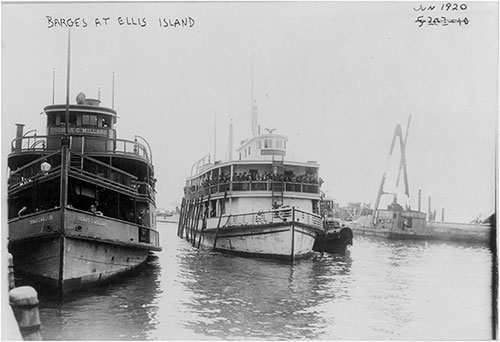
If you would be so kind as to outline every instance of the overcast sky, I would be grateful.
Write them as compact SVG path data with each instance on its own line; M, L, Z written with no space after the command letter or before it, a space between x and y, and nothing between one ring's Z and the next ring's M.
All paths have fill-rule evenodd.
M427 196L432 196L433 210L444 208L447 221L470 221L480 213L484 216L493 213L495 206L495 179L496 133L498 125L498 2L466 2L466 8L445 11L437 1L435 10L419 11L419 2L392 2L154 3L74 3L2 4L2 161L4 165L15 133L15 123L26 123L26 130L37 128L39 134L45 134L45 116L40 114L45 106L52 103L52 71L56 70L55 103L65 103L67 28L55 23L55 19L78 19L79 27L72 27L70 102L82 91L89 97L97 99L99 87L103 106L111 107L112 72L115 73L115 108L120 116L117 127L120 138L133 140L135 134L145 137L152 147L157 183L157 207L169 208L182 200L182 188L194 162L207 153L213 153L216 128L216 159L227 159L228 124L231 117L235 125L235 143L250 135L252 60L254 65L254 96L258 103L261 128L272 128L290 138L287 157L300 161L317 160L327 196L345 204L352 202L374 203L387 158L394 128L398 123L405 129L410 114L411 122L407 145L407 162L412 208L417 208L418 189L422 189L423 211L427 211ZM431 25L415 21L420 16L452 19L467 18L467 22ZM165 27L162 18L172 21L188 18L188 26Z

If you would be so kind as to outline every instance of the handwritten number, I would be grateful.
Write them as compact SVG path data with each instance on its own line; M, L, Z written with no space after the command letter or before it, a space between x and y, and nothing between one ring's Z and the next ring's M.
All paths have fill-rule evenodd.
M419 25L418 27L422 27L425 21L424 19L423 21L423 16L420 16L414 21L420 24Z

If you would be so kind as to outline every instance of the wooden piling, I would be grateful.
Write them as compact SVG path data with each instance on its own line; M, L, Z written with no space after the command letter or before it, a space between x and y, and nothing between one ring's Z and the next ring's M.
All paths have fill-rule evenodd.
M8 253L8 287L9 291L13 289L15 286L14 268L13 263L13 258L12 254Z
M202 195L199 201L197 208L196 220L194 226L193 225L194 232L192 244L194 247L196 244L196 238L198 234L199 220L201 214L203 210L203 195Z
M292 216L291 235L291 251L290 260L293 264L294 260L294 253L295 253L294 249L295 231L295 207L292 207ZM326 236L326 231L325 234Z
M198 247L197 245L198 250L200 248L201 240L203 236L207 223L207 218L208 212L207 212L210 201L210 195L209 193L207 200L207 209L204 208L204 205L202 201L201 211L202 209L202 226L198 241Z
M177 233L178 237L181 237L182 239L182 232L181 228L183 223L183 213L185 205L185 199L184 197L182 198L181 209L179 215L179 219Z
M215 251L220 227L222 216L222 210L219 216L218 224L217 225L216 232L214 240L213 251ZM224 199L223 197L224 204L227 197L227 190L224 194Z
M39 316L38 304L39 304L36 290L29 286L23 286L12 289L9 293L9 302L14 312L15 317L19 326L23 340L27 340L31 341L38 340L42 340L41 331L41 324Z
M193 213L194 207L194 199L190 199L188 203L189 204L187 214L185 227L186 237L186 241L190 241L191 237L191 233L190 228L192 220Z

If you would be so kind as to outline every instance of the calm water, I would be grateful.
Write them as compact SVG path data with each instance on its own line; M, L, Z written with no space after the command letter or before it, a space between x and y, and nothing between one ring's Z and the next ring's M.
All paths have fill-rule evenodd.
M249 339L282 340L312 339L317 340L479 340L492 339L492 254L486 247L436 242L403 242L355 236L354 244L347 256L316 256L291 265L272 261L241 258L204 251L198 251L176 236L176 224L160 224L163 250L137 273L114 283L67 298L63 303L42 297L40 310L44 339L59 340L241 340Z

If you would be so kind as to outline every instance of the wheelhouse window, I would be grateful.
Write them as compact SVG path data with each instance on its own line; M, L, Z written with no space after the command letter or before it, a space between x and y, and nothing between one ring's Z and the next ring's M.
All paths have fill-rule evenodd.
M268 139L267 138L264 142L264 148L272 148L272 140Z
M111 117L107 116L103 116L101 119L101 126L105 128L110 128L111 126Z
M97 115L82 114L82 125L97 126Z
M76 125L77 121L77 116L73 114L70 113L69 116L69 124ZM66 115L67 114L63 113L61 114L60 115L60 123L61 125L66 123Z
M48 119L46 120L48 120L47 123L48 121L48 126L52 126L56 125L56 119L57 115L52 113L48 115Z

